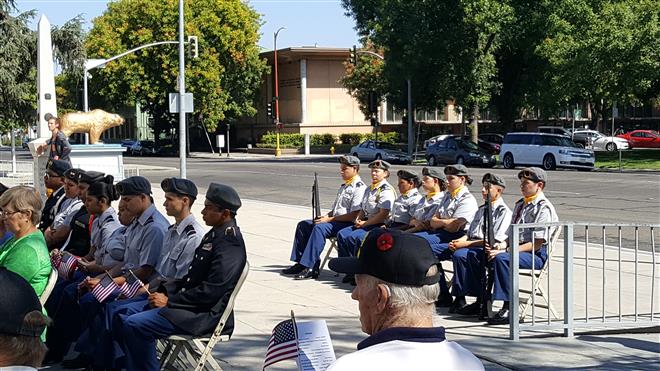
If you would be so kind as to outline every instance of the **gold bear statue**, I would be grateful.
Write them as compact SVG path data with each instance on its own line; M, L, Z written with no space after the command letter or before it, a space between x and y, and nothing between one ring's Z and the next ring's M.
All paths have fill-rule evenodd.
M104 131L112 127L123 125L125 121L122 117L117 114L109 113L100 109L95 109L88 112L73 112L65 114L60 117L60 129L67 137L74 133L89 133L89 143L94 144L98 142L101 135Z

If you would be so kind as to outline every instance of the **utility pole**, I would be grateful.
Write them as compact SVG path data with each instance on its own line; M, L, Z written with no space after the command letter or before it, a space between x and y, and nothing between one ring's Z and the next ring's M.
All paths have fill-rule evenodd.
M275 113L276 135L276 152L275 157L281 157L280 140L280 133L279 110L279 98L278 75L278 68L277 45L277 39L278 35L281 30L285 29L285 27L280 27L274 34L274 69L275 91Z
M185 75L184 24L184 0L179 0L179 140L180 174L180 178L185 179L187 176L187 166L186 162L187 150L186 146L187 140L186 114L184 109L185 81Z

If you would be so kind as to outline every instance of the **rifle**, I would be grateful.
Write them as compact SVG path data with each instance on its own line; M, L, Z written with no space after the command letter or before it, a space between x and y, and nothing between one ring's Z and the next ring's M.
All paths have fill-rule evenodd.
M312 188L312 204L313 220L317 219L317 218L321 217L321 212L319 192L317 174L315 171L314 176L314 182Z
M480 319L487 319L489 316L488 299L493 283L492 265L488 263L488 258L486 254L485 245L484 248L484 255L482 260L482 264L481 273L482 271L481 283L482 289L481 298ZM486 197L484 205L484 219L483 228L484 242L492 248L495 242L494 233L491 198L490 191L491 186L489 182L485 184L486 192Z

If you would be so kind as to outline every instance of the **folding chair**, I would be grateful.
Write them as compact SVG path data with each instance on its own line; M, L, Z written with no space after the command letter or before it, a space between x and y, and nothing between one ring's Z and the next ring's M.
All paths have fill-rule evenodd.
M180 356L185 357L183 361L186 369L193 369L199 371L203 370L208 364L211 370L222 370L222 369L211 353L216 343L229 341L229 336L221 334L228 318L234 308L235 300L249 272L249 264L247 260L240 277L230 297L226 307L216 327L210 336L202 337L196 337L188 335L173 335L163 340L165 344L161 357L161 369L168 369L173 366ZM193 367L188 367L187 362Z
M322 271L330 258L330 256L333 250L338 251L337 248L337 241L336 237L327 238L330 243L330 246L327 251L324 257L320 266L319 271Z
M526 315L532 304L532 295L539 297L545 302L540 302L535 298L534 305L545 309L549 308L555 319L559 319L558 313L550 301L545 290L541 284L542 278L547 278L549 263L552 257L553 247L556 245L560 235L561 229L556 226L548 245L547 259L543 267L540 269L533 271L534 279L532 289L519 288L519 293L524 295L519 298L520 308L520 320L524 321ZM519 269L519 275L528 277L532 277L532 269Z
M53 268L50 273L48 281L46 286L40 297L40 301L43 307L52 292L53 289L56 283L58 278L58 274L57 270Z

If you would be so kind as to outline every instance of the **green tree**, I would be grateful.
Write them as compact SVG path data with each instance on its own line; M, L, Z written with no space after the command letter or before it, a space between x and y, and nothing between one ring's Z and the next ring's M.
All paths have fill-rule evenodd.
M195 94L194 117L203 122L207 130L214 132L220 121L257 114L253 103L266 67L265 61L260 59L258 45L260 16L244 2L239 0L198 0L185 3L185 34L199 36L199 59L186 58L186 91ZM107 64L104 69L95 69L91 85L101 98L116 106L139 103L143 109L154 117L154 132L157 139L161 132L168 131L177 120L176 116L168 113L167 93L177 91L178 69L178 45L163 45L144 49ZM88 53L91 58L107 58L148 43L178 39L178 2L174 0L157 1L137 0L120 0L109 4L103 15L95 19L87 43Z
M360 51L368 51L382 56L382 51L375 48L373 44L367 40L363 44L363 48L358 51L357 60L357 66L350 61L345 62L346 73L340 82L358 102L360 109L363 113L366 119L370 118L370 114L368 107L369 92L373 90L378 98L378 105L382 102L387 93L387 84L383 77L383 70L384 62L378 57L364 53L360 53Z

